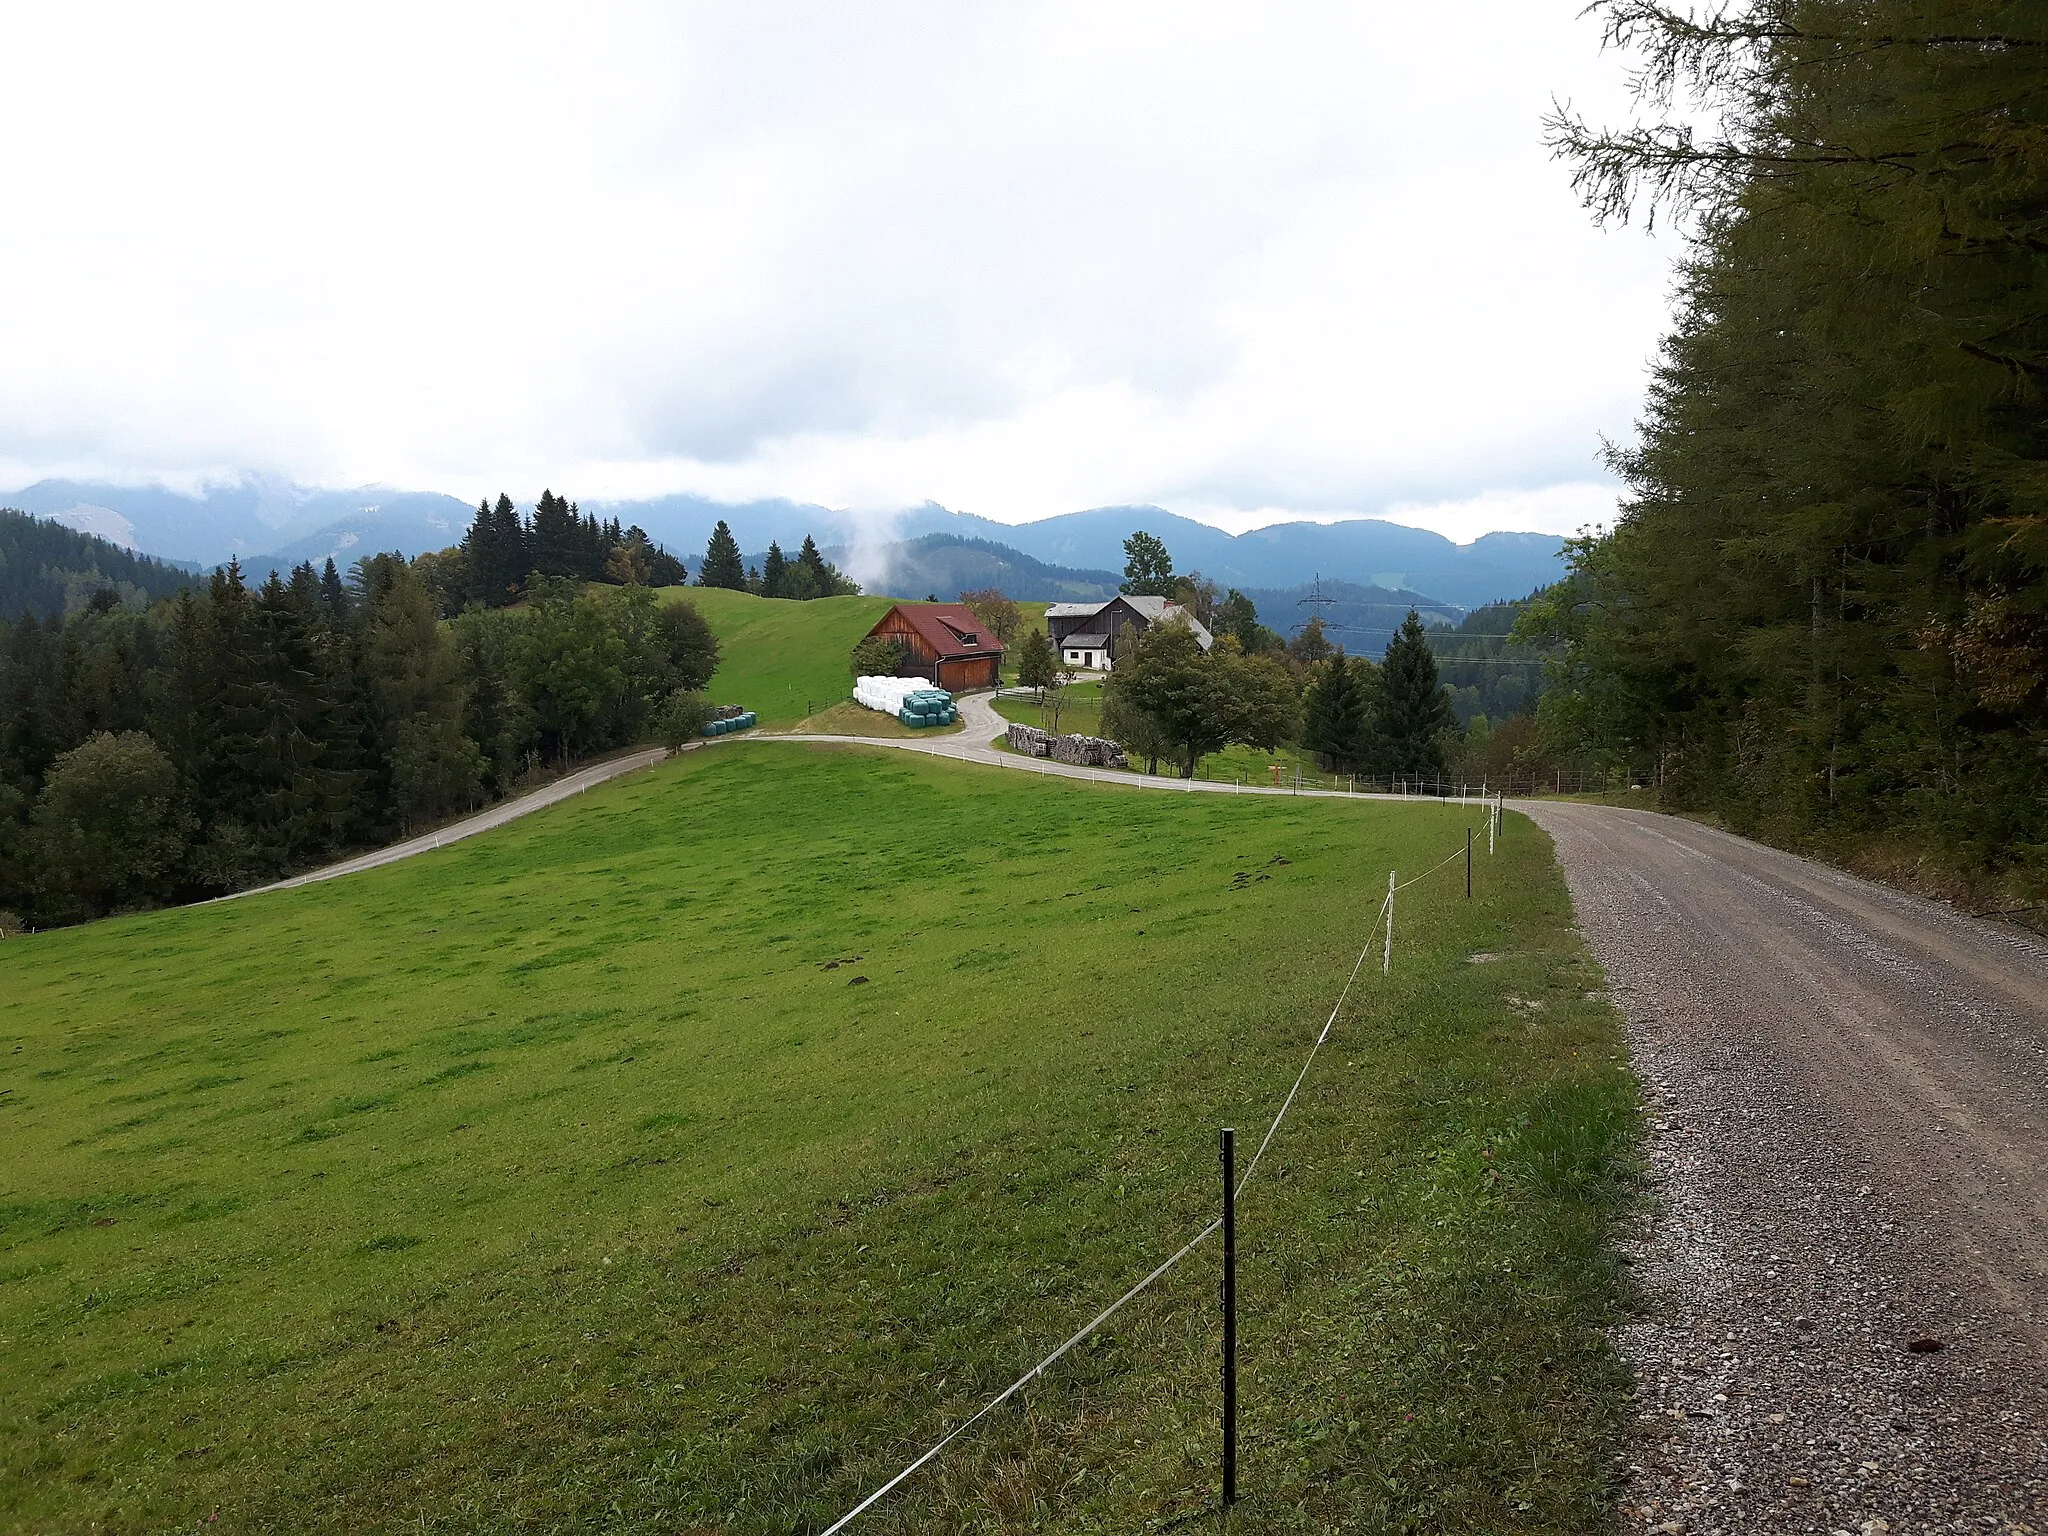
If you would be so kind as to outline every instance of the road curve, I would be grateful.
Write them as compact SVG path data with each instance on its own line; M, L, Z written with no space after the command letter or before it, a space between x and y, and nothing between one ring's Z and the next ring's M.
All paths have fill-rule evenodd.
M962 732L912 738L762 731L705 740L704 748L761 740L841 745L881 746L1042 775L1110 782L1130 787L1201 792L1316 795L1328 798L1416 798L1288 789L1154 777L1113 770L1061 764L1000 751L991 744L1009 725L994 709L990 694L960 695ZM228 900L320 882L386 865L495 828L613 778L650 766L668 754L654 747L593 764L529 794L503 801L463 821L368 853L215 900Z
M217 899L228 900L320 882L389 864L487 831L624 774L652 765L667 756L665 749L653 748L594 763L528 794L504 800L469 818L420 836L279 881Z
M1517 806L1552 835L1581 927L1609 977L1649 1099L1655 1212L1633 1252L1650 1304L1617 1341L1638 1374L1641 1420L1623 1503L1628 1528L1696 1532L2048 1531L2048 949L2028 936L1675 817L1585 805L1535 802Z
M1333 799L1422 800L1441 802L1439 797L1312 789L1157 776L1121 770L1065 764L997 749L993 742L1007 731L1009 723L995 711L991 693L957 695L963 728L959 732L906 738L856 736L794 732L768 732L724 738L724 743L761 739L826 744L887 747L1049 777L1111 783L1126 787L1178 793L1209 793L1239 795L1276 795ZM1470 803L1482 803L1478 786L1472 787Z

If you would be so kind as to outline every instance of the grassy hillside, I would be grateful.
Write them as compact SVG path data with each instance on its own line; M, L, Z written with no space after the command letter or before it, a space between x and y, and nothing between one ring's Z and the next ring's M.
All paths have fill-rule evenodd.
M756 712L763 724L792 723L851 692L847 661L854 646L888 609L894 599L864 596L798 601L760 598L747 593L693 586L662 589L663 600L687 599L703 614L721 643L721 665L707 690L717 702L742 704Z
M0 965L0 1529L815 1531L1201 1225L1215 1207L1217 1125L1261 1131L1342 985L1391 864L1418 871L1463 835L1455 810L1129 793L869 751L742 742L701 751L457 846L334 883L5 941ZM1541 835L1518 818L1468 904L1449 869L1406 895L1390 983L1371 966L1242 1214L1244 1517L1248 1529L1600 1530L1624 1389L1599 1333L1617 1298L1604 1243L1633 1102L1614 1023ZM1215 1252L1204 1249L1107 1334L956 1448L862 1530L1127 1530L1200 1509L1215 1485Z
M687 599L701 611L720 640L723 660L708 690L719 703L741 703L756 711L764 725L794 725L849 696L852 681L846 665L852 648L898 598L875 596L835 598L802 602L761 598L745 593L693 587L664 588L660 595L667 601ZM1044 603L1019 603L1027 623L1043 628ZM832 729L830 720L811 728Z

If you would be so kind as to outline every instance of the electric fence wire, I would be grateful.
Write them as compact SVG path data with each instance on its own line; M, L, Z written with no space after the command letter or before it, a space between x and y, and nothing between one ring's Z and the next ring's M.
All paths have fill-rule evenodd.
M824 1530L821 1536L835 1536L975 1425L1051 1367L1221 1228L1220 1218L1209 1223L1188 1242L959 1425ZM1294 1102L1321 1047L1329 1037L1389 909L1390 898L1384 898L1333 1009L1258 1148L1233 1191L1233 1200L1241 1197ZM1450 858L1395 888L1404 889L1466 854L1462 846Z
M1394 888L1397 892L1419 882L1466 855L1466 849L1461 845L1446 859L1430 869L1401 883Z

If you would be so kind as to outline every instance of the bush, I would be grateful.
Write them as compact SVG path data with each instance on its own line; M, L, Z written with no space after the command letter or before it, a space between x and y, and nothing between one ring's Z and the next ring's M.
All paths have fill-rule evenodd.
M177 773L167 754L146 734L132 731L115 734L102 732L56 759L30 819L29 850L44 907L55 916L97 915L160 901L168 894L190 823L182 805Z
M852 651L849 665L852 676L895 676L907 657L901 642L879 636L869 636L861 641Z
M700 738L705 725L712 717L714 708L702 692L679 688L669 696L658 713L656 724L658 741L673 755L685 745Z

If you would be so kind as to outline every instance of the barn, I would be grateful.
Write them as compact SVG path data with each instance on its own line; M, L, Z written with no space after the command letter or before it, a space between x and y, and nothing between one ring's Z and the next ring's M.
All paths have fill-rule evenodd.
M1212 635L1189 611L1164 597L1119 595L1105 602L1050 604L1046 610L1049 638L1064 664L1088 670L1113 670L1116 657L1127 643L1126 636L1136 638L1158 622L1182 621L1192 630L1204 651L1213 647Z
M996 687L1004 647L970 610L959 604L901 602L893 605L869 632L869 636L897 641L906 653L902 674L929 678L939 687L955 692Z

